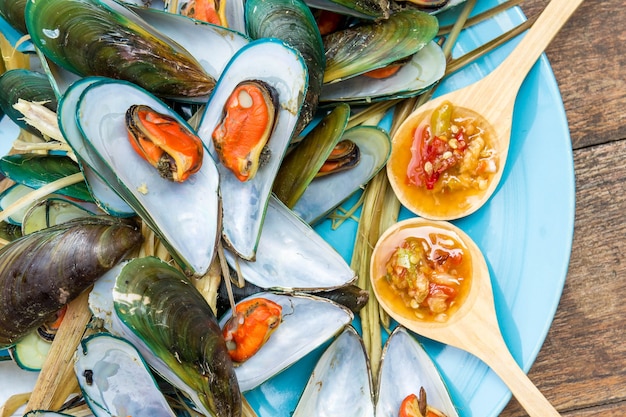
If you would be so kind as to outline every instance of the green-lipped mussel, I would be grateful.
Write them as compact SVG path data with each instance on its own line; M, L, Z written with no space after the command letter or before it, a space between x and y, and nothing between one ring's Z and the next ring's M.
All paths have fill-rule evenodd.
M407 9L393 13L388 19L370 23L365 23L326 35L323 39L326 56L326 70L324 74L324 84L336 82L383 67L412 55L416 53L435 37L439 26L436 18L426 13L416 10Z
M96 280L116 264L131 250L137 248L142 241L142 234L133 226L112 218L97 217L79 219L33 233L11 242L0 250L0 282L2 302L0 302L0 347L12 345L31 330L39 326L62 307L89 287Z
M90 295L89 305L95 316L104 320L104 325L110 332L131 342L155 371L190 398L201 413L215 417L238 416L241 412L241 396L233 365L216 319L210 307L200 293L180 271L153 256L134 259L113 269L98 281Z
M231 60L219 79L213 94L206 107L197 131L216 163L220 178L220 190L223 207L222 234L226 245L244 259L250 260L254 258L272 185L295 130L307 86L307 70L302 58L298 52L277 39L254 40L240 49ZM275 124L266 146L269 158L257 171L254 177L242 183L229 168L219 162L218 153L214 145L212 135L223 118L224 108L232 93L241 82L247 80L263 81L275 90L278 102L276 106L278 111ZM263 57L263 65L259 65L259 57Z
M207 271L215 253L220 226L219 176L214 162L208 153L204 151L202 167L186 181L178 183L163 178L133 150L128 138L125 121L126 110L133 105L141 104L149 106L157 112L171 116L184 126L188 124L167 105L141 88L127 82L108 79L98 79L92 83L80 84L77 88L82 91L75 103L61 104L61 122L63 131L71 131L75 133L70 140L75 150L90 150L92 167L132 208L161 239L176 260L189 275L202 275Z
M215 79L207 74L193 56L182 47L146 24L136 15L112 0L51 0L43 2L29 2L26 6L26 26L33 42L49 59L64 68L83 76L99 75L131 81L160 96L173 97L208 97L215 84Z

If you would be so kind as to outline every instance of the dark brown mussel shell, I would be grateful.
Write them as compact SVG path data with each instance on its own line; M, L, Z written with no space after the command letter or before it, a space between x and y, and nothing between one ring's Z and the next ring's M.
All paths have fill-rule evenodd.
M94 216L75 220L30 234L11 242L0 250L0 348L12 345L29 332L41 325L60 309L75 298L107 271L121 260L129 251L138 247L144 238L135 225L120 221L114 218Z

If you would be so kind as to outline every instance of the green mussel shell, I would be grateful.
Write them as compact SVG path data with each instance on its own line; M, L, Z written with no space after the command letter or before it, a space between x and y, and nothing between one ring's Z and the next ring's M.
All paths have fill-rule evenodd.
M26 7L26 26L34 44L54 63L81 76L102 76L130 81L162 97L208 97L216 82L184 48L144 24L139 17L117 3L105 0L47 0L29 2Z
M35 128L24 121L24 115L20 112L14 109L13 105L21 99L31 102L40 102L51 111L56 112L57 106L57 100L53 89L45 75L41 73L24 69L14 69L3 73L0 77L0 109L16 124L21 128L37 136L42 137L42 134Z
M308 6L301 0L247 0L245 8L245 15L247 32L253 39L268 38L276 38L282 40L301 54L307 66L309 79L307 92L297 127L295 132L300 132L312 119L317 107L322 86L325 63L324 49L320 33L312 13Z
M62 155L17 154L4 156L0 160L0 172L15 182L36 189L44 186L56 180L81 172L79 166L73 161L67 157ZM60 189L56 193L84 201L93 202L93 198L88 189L87 184L83 181Z
M113 292L114 307L118 317L133 333L147 345L152 353L166 363L174 373L196 392L203 407L216 417L237 416L241 414L241 396L235 371L219 326L210 307L202 296L184 275L178 270L157 258L151 257L135 258L126 264L117 278Z
M326 70L324 76L324 83L331 83L355 76L384 66L415 54L436 36L439 27L437 18L426 13L416 10L407 9L392 14L388 19L352 27L324 36L323 40L326 53Z
M75 220L16 239L0 249L0 348L11 346L42 323L85 290L102 275L121 260L129 251L138 247L144 238L135 226L107 217L92 217Z
M27 0L0 0L0 15L15 29L23 34L27 33L25 21L25 9Z

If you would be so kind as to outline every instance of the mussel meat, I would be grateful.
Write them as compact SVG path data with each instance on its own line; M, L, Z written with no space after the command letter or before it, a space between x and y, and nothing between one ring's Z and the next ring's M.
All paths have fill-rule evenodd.
M223 334L225 339L229 354L234 361L239 363L244 361L256 353L263 345L280 324L282 316L282 307L278 304L265 298L260 297L246 300L241 302L236 305L234 313L226 323L223 328Z
M316 177L320 177L343 171L352 168L357 165L360 159L360 153L359 148L353 141L346 139L339 142L333 149L316 176Z
M142 236L135 226L112 218L94 216L71 221L27 235L10 243L0 250L0 331L0 348L12 345L29 332L44 323L48 318L81 293L107 271L119 262L130 250L137 248L142 241Z
M258 80L248 80L237 85L224 105L224 111L222 120L216 127L212 134L213 142L216 152L222 164L233 172L240 181L246 181L253 178L262 162L263 152L276 123L278 102L277 93L269 84Z
M188 2L182 5L180 12L181 15L217 25L226 27L227 25L225 14L225 9L226 1L215 0L189 0Z
M191 174L196 172L201 168L204 150L201 139L171 116L157 112L147 105L133 105L128 108L125 118L129 139L134 150L147 161L156 168L162 177L177 182L185 181Z

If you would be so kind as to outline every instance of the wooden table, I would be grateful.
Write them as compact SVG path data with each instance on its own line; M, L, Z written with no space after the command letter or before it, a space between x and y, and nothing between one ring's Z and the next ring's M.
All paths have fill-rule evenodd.
M585 0L546 51L559 85L570 126L576 178L576 214L573 246L567 279L554 321L535 363L529 373L529 377L564 416L583 416L626 417L626 317L626 262L622 261L626 246L626 147L626 13L622 0ZM528 17L538 14L549 1L545 0L526 0L521 7ZM514 398L502 413L502 417L526 416Z

